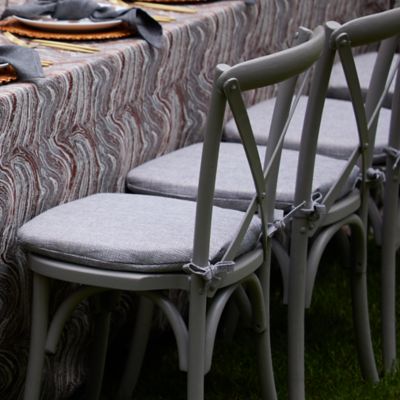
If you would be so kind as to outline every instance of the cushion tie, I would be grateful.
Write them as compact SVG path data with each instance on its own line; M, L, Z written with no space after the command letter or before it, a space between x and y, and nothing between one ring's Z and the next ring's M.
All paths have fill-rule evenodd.
M385 174L382 170L374 168L368 168L367 173L368 182L371 183L375 184L379 184L384 183L386 179L386 175Z
M207 282L216 280L220 280L222 274L226 273L232 270L235 264L233 261L220 261L214 264L208 263L207 267L202 267L197 265L191 261L183 266L183 270L188 273L194 274L203 278Z
M276 232L280 230L284 230L284 229L286 225L286 221L298 210L305 204L305 200L303 202L292 208L291 211L286 214L283 218L279 219L276 220L271 223L268 224L267 235L271 238L275 233Z
M384 152L389 156L395 160L394 164L393 165L393 170L397 170L400 165L400 150L390 146L388 146L384 148Z

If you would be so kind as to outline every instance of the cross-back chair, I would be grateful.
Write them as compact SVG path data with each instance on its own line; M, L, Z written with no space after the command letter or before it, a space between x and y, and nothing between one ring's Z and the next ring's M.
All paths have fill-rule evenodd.
M396 368L397 358L396 317L396 255L400 245L399 219L400 215L399 208L399 171L400 149L400 125L399 114L397 111L392 113L389 140L386 150L388 155L387 155L385 167L385 178L383 198L382 215L381 268L381 308L382 342L383 366L385 372L391 372ZM392 98L392 110L399 110L400 104L400 74L397 72L396 82Z
M385 85L387 74L380 74L374 81L372 90L379 94L377 99L369 98L364 102L352 51L354 47L382 41L383 48L389 49L395 46L400 32L398 24L399 9L389 11L353 20L336 29L331 35L330 44L318 63L316 77L311 86L308 105L303 129L307 134L308 139L301 141L295 199L295 204L305 202L306 206L293 216L291 232L289 287L289 328L289 385L290 399L304 398L298 394L304 392L304 372L302 368L304 360L304 307L310 299L319 260L329 240L344 226L350 226L352 230L351 239L355 249L352 274L353 312L356 331L369 330L366 273L366 239L368 227L369 190L379 172L373 169L374 147L377 118L385 92L381 90ZM348 159L346 168L342 172L341 177L319 201L315 203L311 186L313 170L309 163L318 147L318 136L322 129L321 120L330 73L334 57L338 51L347 81L357 128L358 142ZM378 377L371 345L371 339L365 336L369 343L357 341L358 346L366 346L363 350L359 347L358 351L364 376L376 382ZM349 196L341 197L338 191L354 167L359 167L359 182ZM392 130L398 125L394 121Z
M359 358L363 376L373 381L378 380L370 333L366 281L366 253L367 227L366 218L369 202L369 189L379 172L371 169L377 147L382 155L387 142L390 119L390 109L383 113L380 109L385 93L385 86L399 30L397 21L400 16L399 8L376 15L356 19L340 27L332 22L327 26L334 33L332 41L328 41L312 82L310 96L298 96L293 100L290 125L286 126L287 134L282 152L276 194L276 206L284 210L293 221L285 230L289 244L273 241L273 247L281 268L285 287L285 298L289 305L289 391L291 399L303 399L305 395L304 378L304 309L310 305L313 288L321 256L330 240L346 226L351 227L351 240L352 258L349 262L352 267L353 310ZM196 144L147 163L128 174L128 188L134 192L153 194L175 197L194 198L193 177L198 169L197 163L200 145ZM351 48L381 41L381 50L389 53L377 67L370 89L373 94L367 97L365 107ZM336 100L326 99L329 78L336 52L340 55L349 84L352 102L342 102L346 112L345 117L329 104ZM320 155L321 145L329 136L323 121L327 115L339 124L349 125L353 137L343 145L337 137L332 140L345 152L328 157L328 148ZM229 172L233 179L239 181L247 174L244 161L235 143L221 143L221 169ZM250 199L246 186L241 184L241 191L232 193L225 189L225 182L217 177L216 186L216 201L225 207L244 208ZM262 123L264 139L268 146L258 146L257 151L263 155L276 143L267 128L272 120L270 111L265 109L266 120ZM286 145L296 134L298 152ZM386 138L376 144L375 137L380 128ZM273 109L276 105L276 99L263 102ZM251 122L254 115L250 106L248 112ZM376 130L379 112L381 126ZM257 126L252 123L257 141ZM347 35L349 41L341 41Z
M371 154L373 168L368 170L369 184L373 190L373 196L369 196L368 205L368 217L377 244L382 246L382 279L381 302L383 363L385 372L392 371L396 358L395 299L395 288L394 284L395 264L395 255L400 245L399 230L393 231L393 221L398 221L399 217L396 204L391 200L385 205L387 191L396 189L387 180L385 195L382 197L381 184L385 178L382 172L386 162L392 168L397 156L389 142L390 123L395 116L390 109L383 109L382 105L388 105L394 94L394 79L399 59L396 53L399 41L397 36L400 32L394 28L391 37L383 36L375 42L380 43L374 66L368 72L372 72L370 77L366 78L363 69L359 67L361 56L354 56L362 96L365 100L365 110L371 140L368 145L373 150ZM346 100L326 98L325 102L317 146L317 153L329 155L344 159L349 156L359 140L357 133L357 122L350 102ZM258 143L267 143L269 139L265 129L270 119L270 109L275 100L268 100L248 108L250 120ZM306 95L300 99L298 110L294 113L293 123L286 136L285 147L299 149L301 144L301 133L298 128L303 122L308 99ZM225 127L225 140L237 140L237 132L231 120ZM395 18L400 18L397 2L394 9L370 17L379 19L391 14ZM340 70L344 80L346 76L341 62L332 67ZM368 37L368 18L364 34ZM345 95L350 97L347 81ZM366 79L369 83L368 91L364 88ZM390 181L394 178L389 176Z
M371 119L370 127L375 130L377 126L372 123L372 118L380 104L393 110L389 118L386 111L380 119L385 118L387 125L390 120L390 128L386 130L388 138L385 146L379 146L379 153L385 153L385 157L374 157L374 164L385 173L376 175L380 180L384 180L384 189L379 185L375 201L370 203L369 216L377 244L381 246L381 321L383 366L384 372L390 372L394 370L397 361L396 328L396 253L400 245L399 232L398 188L397 176L398 158L398 133L397 111L399 106L398 99L393 97L398 96L393 77L397 73L400 59L398 53L399 37L393 37L383 42L377 51L358 55L354 57L356 67L360 81L361 91L366 100L366 107L367 117ZM342 65L338 63L333 67L328 95L344 99L349 99L349 91ZM399 7L400 1L394 1L394 7Z
M264 168L258 155L242 97L242 92L288 80L311 66L318 58L322 49L325 34L322 28L318 28L311 34L307 32L308 40L290 49L231 67L224 65L218 66L212 91L198 184L197 202L155 196L109 193L97 194L55 207L27 222L19 231L19 239L27 254L28 265L33 273L32 327L30 351L24 400L39 400L45 353L54 353L65 322L77 304L86 299L99 296L105 310L99 321L96 342L102 345L96 352L96 375L92 376L86 399L97 399L100 393L110 313L117 293L122 290L132 291L158 306L165 314L175 334L178 349L180 369L187 371L187 399L200 400L204 398L204 375L210 369L215 336L222 312L229 299L239 290L245 292L252 310L247 316L251 321L259 343L258 350L262 399L276 399L269 339L268 288L269 282L271 224L274 220L274 193L269 191L269 184L273 187L279 165L279 142ZM214 206L215 184L224 114L227 102L240 127L245 151L251 171L249 178L253 183L253 194L245 212ZM51 294L49 284L54 279L78 284L79 288L62 303L49 323L48 309ZM287 118L292 94L290 87L283 89L274 118L274 126L281 135ZM187 320L167 295L171 289L188 291L189 309Z
M354 322L360 363L363 375L374 382L378 377L370 334L366 280L366 226L364 222L364 208L368 201L365 172L368 161L365 145L365 128L359 120L360 112L356 115L354 129L360 128L361 133L357 135L348 159L340 159L316 153L319 137L323 129L320 125L330 73L336 51L327 38L322 59L318 62L318 66L311 85L311 92L303 106L305 114L300 122L295 119L296 112L304 97L296 95L291 103L288 123L283 128L288 134L291 129L300 133L300 151L284 148L280 154L280 168L275 192L276 206L285 212L287 224L277 223L273 225L275 230L284 230L289 243L273 240L272 246L281 268L285 291L284 297L289 306L289 387L290 399L303 399L305 395L304 378L304 310L310 305L313 287L321 256L331 238L345 226L350 226L352 230L352 260L348 260L352 267ZM196 144L148 162L128 173L127 184L132 192L195 199L195 185L202 144ZM244 178L250 174L239 144L224 142L220 146L220 172L232 180L240 183L240 191L234 192L227 190L227 182L217 175L215 200L220 206L241 209L252 199ZM392 31L384 30L382 35L363 35L362 30L370 23L370 19L360 19L344 26L351 28L357 27L354 45L364 44L390 36L394 32L393 21L398 13L380 16L379 21L390 20ZM257 152L267 160L278 142L282 145L283 137L277 138L271 128L268 138L268 146L257 146ZM328 32L336 31L340 26L335 23L327 23ZM274 99L269 103L279 108L278 100ZM296 80L286 84L295 86ZM354 111L350 108L351 115L354 119ZM266 128L273 118L269 118Z

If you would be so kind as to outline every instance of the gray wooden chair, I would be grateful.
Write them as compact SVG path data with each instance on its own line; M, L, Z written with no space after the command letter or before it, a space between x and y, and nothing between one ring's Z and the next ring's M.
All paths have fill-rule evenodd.
M131 193L163 196L184 199L195 201L197 194L197 185L203 147L203 143L196 143L149 161L131 170L127 175L127 188ZM217 171L214 203L218 206L245 211L252 198L253 185L251 179L251 170L246 161L247 157L242 145L238 143L222 142L219 149L219 163ZM277 179L277 184L273 189L275 193L276 208L288 214L294 203L295 188L299 151L284 148L279 155L281 167ZM317 154L315 158L315 170L312 189L315 195L326 194L338 178L342 169L346 166L347 161ZM273 240L273 246L281 268L284 290L284 299L287 303L287 295L289 264L288 250L283 248L278 241ZM271 133L270 146L257 146L257 151L261 159L268 160L277 143L281 145L284 138L278 137L279 131L273 125L272 116L266 128ZM346 195L352 190L358 177L358 170L354 168L349 179L342 188L341 195ZM293 124L301 131L300 127L294 119L295 112L293 108L284 127L285 134L293 128ZM296 76L282 87L288 86L294 92L300 76ZM299 101L299 97L292 94L291 103ZM282 107L273 100L274 107ZM298 40L303 40L301 36Z
M359 359L364 377L377 382L378 376L370 337L366 281L366 224L364 220L364 210L369 198L366 177L368 159L365 145L365 127L360 119L364 112L356 113L354 129L361 132L348 150L349 160L317 154L321 117L323 111L330 72L337 49L327 40L323 57L318 63L311 88L311 93L303 107L305 118L298 122L295 115L303 97L297 95L293 100L290 112L291 122L284 127L288 134L292 128L300 133L300 151L284 148L280 155L280 167L276 190L276 206L286 213L288 223L284 230L289 240L289 245L273 240L273 249L279 261L285 286L285 297L289 306L289 387L290 399L303 399L305 395L304 380L304 311L310 304L313 287L321 256L331 238L345 226L351 226L353 258L352 266L354 319ZM128 189L136 193L154 194L195 200L196 195L196 178L198 174L202 144L196 144L158 158L130 171L127 178ZM238 143L225 142L220 145L220 169L221 177L217 175L215 200L220 206L244 209L251 198L245 182L250 173L246 168L245 157ZM341 28L332 22L327 25L328 30L350 35L354 46L380 40L397 32L393 20L398 17L398 12L380 15L377 21L376 16L355 20ZM277 142L272 129L267 130L274 118L270 118L264 128L269 132L268 146L258 146L257 151L263 156L273 150ZM228 181L240 182L240 191L228 191ZM371 24L375 28L370 35L365 35L365 27ZM357 82L357 74L352 70L349 74ZM361 96L359 86L351 91ZM277 99L270 103L279 108ZM283 224L275 224L276 229L283 228ZM382 25L387 27L380 33ZM294 86L296 82L292 80L290 84Z
M104 310L98 317L95 342L102 346L93 354L92 364L95 370L88 385L87 399L97 399L100 394L110 314L117 293L122 290L133 291L145 300L143 310L151 302L158 306L165 314L176 336L180 368L187 372L187 398L191 400L203 400L204 375L210 369L215 336L222 312L229 299L238 292L246 294L248 305L247 319L251 321L259 344L258 349L260 378L263 400L276 399L270 348L268 303L270 256L270 238L274 231L274 188L279 162L279 139L263 169L248 120L242 96L244 91L285 81L284 87L277 103L273 126L279 138L283 134L292 95L292 85L286 83L288 79L306 69L318 59L324 42L325 32L321 27L313 33L303 32L310 40L286 51L230 67L225 65L218 66L213 88L200 169L197 202L155 196L109 193L97 194L52 208L25 224L19 231L19 239L27 254L28 264L33 273L32 334L24 400L39 400L45 353L54 353L65 322L77 304L86 299L99 295ZM248 177L253 183L253 193L245 212L214 206L215 185L224 113L227 102L237 120L251 173ZM49 324L48 311L51 293L49 283L54 279L78 284L78 288L59 306ZM167 294L172 289L188 291L189 313L187 322ZM139 322L149 324L144 315L138 316Z
M388 155L386 160L385 169L385 177L382 213L382 235L381 258L381 304L382 346L384 369L386 373L392 371L396 368L397 356L396 323L396 253L400 246L399 225L400 216L399 207L399 171L400 149L400 121L398 112L393 112L390 127L389 143L386 149ZM392 110L398 110L400 106L400 74L398 73L396 79L396 84L392 99Z
M372 347L369 327L366 278L366 259L367 213L369 201L369 189L379 171L372 170L376 121L385 94L384 89L399 30L397 22L400 13L398 9L350 21L341 27L329 26L335 31L325 50L311 85L310 95L306 98L299 96L292 103L301 109L291 109L292 118L287 135L292 129L299 138L299 153L287 148L282 151L276 194L276 205L286 211L294 207L293 222L285 229L290 241L289 249L275 242L275 250L282 268L284 280L288 278L289 330L289 390L291 399L304 399L304 309L309 306L320 259L326 246L334 235L341 231L343 226L350 226L352 230L353 269L353 303L358 350L363 376L376 382L378 378ZM194 185L201 145L197 144L158 158L128 173L128 188L134 192L195 199ZM354 139L347 143L341 159L317 154L324 133L323 116L327 113L334 119L341 120L343 116L327 106L331 100L326 98L330 73L338 46L353 102L345 102L348 116L353 118ZM378 96L371 96L364 106L362 94L351 48L384 40L380 48L389 54L376 70L371 89ZM225 170L232 180L239 181L247 174L244 159L236 143L221 143L221 170ZM216 202L225 207L242 208L249 200L246 185L240 184L241 192L231 192L225 188L226 182L217 176L216 187ZM268 139L268 146L259 146L258 150L262 155L275 141L268 127L272 119L270 116L263 127L264 134ZM379 152L385 155L388 137L387 133ZM267 102L275 107L276 100ZM301 115L301 120L296 119L297 112ZM389 120L384 128L389 131ZM250 122L252 116L249 108Z
M386 189L383 196L380 188L385 172L385 163L392 164L394 156L393 148L390 144L388 149L389 137L391 120L396 117L390 109L381 108L383 104L393 97L394 87L394 77L396 72L399 58L395 53L398 46L398 35L400 30L393 30L393 36L385 39L386 36L376 37L379 44L380 38L384 39L380 44L377 59L371 75L368 92L364 95L362 85L365 81L365 75L361 72L360 85L362 96L365 100L365 110L368 121L370 139L369 146L373 148L372 159L374 168L368 171L371 187L375 186L375 195L368 200L368 219L374 233L376 243L382 246L382 336L384 372L391 372L396 361L395 296L394 278L395 268L394 260L396 252L400 245L399 230L392 231L394 224L390 227L391 221L399 221L399 215L396 204L391 200L386 204L386 196L391 189ZM324 107L317 147L317 153L343 158L349 157L354 146L358 144L359 138L356 119L350 102L346 100L334 99L326 99ZM268 139L265 129L270 119L270 108L275 101L271 99L248 108L250 120L258 143L267 143ZM303 123L308 98L304 95L299 102L300 106L294 114L293 119L295 123L289 128L284 146L293 149L299 149L301 144L301 132L297 127ZM237 140L234 126L230 120L225 127L225 140ZM372 18L385 18L390 15L400 18L399 8L395 8ZM357 61L359 56L354 56L357 72L363 69L357 68ZM389 180L386 186L392 188L389 182L392 178L389 174ZM341 62L339 67L337 63L335 67L343 70ZM365 33L366 36L369 30L367 25ZM350 94L347 83L346 93Z

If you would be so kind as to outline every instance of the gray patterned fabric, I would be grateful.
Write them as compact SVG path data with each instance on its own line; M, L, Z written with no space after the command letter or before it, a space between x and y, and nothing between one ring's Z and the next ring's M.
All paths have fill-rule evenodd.
M351 104L347 100L330 99L326 99L321 124L321 128L318 141L318 152L321 154L344 159L348 158L358 144L358 137L355 118ZM265 145L267 141L267 136L275 101L272 99L268 99L248 108L248 113L255 137L258 144ZM299 102L288 130L285 139L285 147L291 149L299 149L300 138L308 97L302 96ZM387 145L388 141L390 118L391 110L382 108L379 119L375 147L375 156L378 158L383 156L383 148ZM228 141L240 141L239 134L235 122L231 120L225 125L224 132L224 139Z
M130 191L137 193L152 194L189 199L196 199L202 144L195 144L148 162L130 171L127 176L127 186ZM217 174L215 203L219 206L245 210L255 192L250 171L243 148L239 143L221 143L219 162ZM277 207L283 209L292 204L294 199L295 184L298 158L298 151L283 150L281 161L282 168L278 179L277 198ZM313 185L313 189L325 194L338 177L345 165L345 161L319 155L316 159L315 175ZM358 170L354 169L351 178L342 194L343 195L352 189L358 174ZM258 146L260 157L264 158L265 146Z
M355 62L359 77L361 89L365 97L368 88L370 79L377 55L377 52L371 52L355 56ZM335 98L348 100L350 99L346 81L341 63L337 63L333 66L327 95ZM383 104L385 107L390 108L394 89L394 81L393 81ZM395 65L399 60L399 56L395 54L392 65Z
M86 265L110 269L149 272L180 271L183 264L189 262L192 257L194 226L196 202L141 195L103 193L94 195L50 209L27 223L19 230L18 235L23 247L30 251L54 258ZM221 257L232 239L243 217L242 212L214 207L210 251L210 260L216 260ZM248 251L257 243L261 230L260 218L254 217L242 244L240 254Z

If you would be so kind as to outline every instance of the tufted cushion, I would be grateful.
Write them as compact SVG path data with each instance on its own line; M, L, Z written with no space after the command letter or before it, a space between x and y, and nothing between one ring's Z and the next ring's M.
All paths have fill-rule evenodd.
M359 77L361 89L365 97L369 86L371 76L378 52L371 52L355 56L355 62ZM328 96L340 99L350 100L350 99L346 81L341 63L336 63L332 69L328 92ZM394 81L393 81L384 102L384 106L391 109L391 104L394 88ZM398 62L398 56L396 53L392 63L393 65Z
M318 142L318 153L333 157L344 158L348 158L359 143L355 119L352 106L350 102L344 100L330 99L326 99L321 123L321 127ZM268 131L275 102L274 98L259 103L247 109L257 144L266 144ZM285 138L285 143L284 147L291 149L299 149L301 133L308 97L302 96L297 106ZM377 132L375 148L375 157L383 157L383 148L387 145L388 140L391 110L387 109L382 109L380 115ZM239 134L234 121L230 119L224 129L224 139L228 141L240 141Z
M127 185L129 190L135 193L141 193L190 199L196 198L202 148L202 144L194 144L148 162L130 171L127 176ZM254 186L243 148L240 143L221 143L216 183L216 205L241 210L245 210L255 192ZM278 180L277 197L277 208L285 208L293 203L298 157L298 152L290 150L282 150L281 168ZM323 156L317 156L313 189L325 193L335 181L344 167L345 161ZM347 193L353 186L358 173L355 169L351 180L344 190L343 194ZM265 146L259 146L258 150L262 160L265 153Z
M140 195L105 193L94 195L53 208L36 217L20 228L18 235L20 242L29 251L58 259L85 265L117 270L152 272L169 271L180 271L182 264L190 261L192 254L196 202ZM218 260L226 249L243 216L241 212L214 207L210 251L210 260ZM257 243L261 228L259 217L254 217L249 229L242 244L241 253L248 251Z

